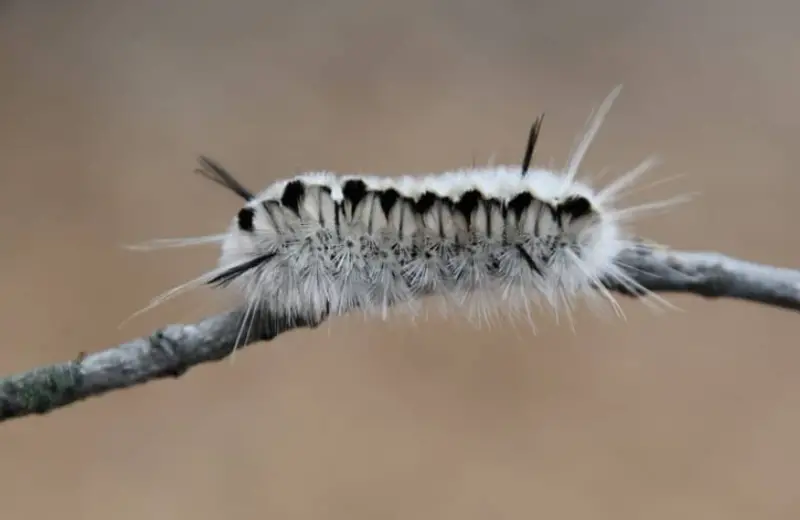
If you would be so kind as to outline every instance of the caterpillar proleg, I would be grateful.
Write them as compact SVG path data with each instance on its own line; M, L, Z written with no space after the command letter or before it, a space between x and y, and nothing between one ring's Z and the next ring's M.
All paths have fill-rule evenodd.
M530 166L542 124L541 116L531 126L521 166L476 167L437 174L389 177L310 172L275 182L259 193L251 192L215 161L201 156L199 173L237 194L245 202L222 235L159 242L163 247L208 242L222 244L218 267L158 298L150 307L187 288L203 285L238 287L252 310L266 309L273 316L316 320L357 310L386 316L390 308L416 308L426 296L438 296L449 305L479 313L522 313L530 319L533 307L569 312L581 299L591 303L606 302L618 311L615 299L600 282L610 278L638 293L649 295L616 264L615 256L634 239L624 228L634 215L676 203L675 199L632 207L618 206L623 193L655 163L650 158L599 190L578 179L580 164L620 88L615 88L589 120L589 127L561 171Z

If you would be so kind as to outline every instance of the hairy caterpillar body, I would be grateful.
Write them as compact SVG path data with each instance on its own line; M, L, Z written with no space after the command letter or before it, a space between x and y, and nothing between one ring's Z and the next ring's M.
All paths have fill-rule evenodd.
M357 309L385 316L389 308L415 308L425 296L439 295L450 305L466 307L483 315L500 310L530 314L533 306L569 311L579 299L595 301L599 296L618 308L614 299L600 282L609 278L646 294L615 262L616 255L631 242L622 225L631 214L665 204L659 203L624 209L616 206L622 191L653 164L649 159L599 191L576 179L580 163L620 87L605 99L563 172L529 167L543 118L538 118L532 126L521 166L473 168L426 176L377 177L314 172L278 181L256 195L241 185L229 172L208 158L201 158L200 174L230 189L246 201L223 235L172 241L173 246L204 241L222 243L219 267L163 296L158 302L187 287L202 284L239 287L252 310L267 310L272 316L317 320Z
M398 303L415 302L427 294L443 295L457 302L475 294L499 291L508 298L518 289L519 295L555 300L559 289L570 295L587 289L584 285L613 268L613 258L621 246L616 227L603 221L603 208L590 203L591 192L582 187L563 192L560 179L541 169L522 177L518 169L497 168L456 172L430 177L391 178L336 176L326 173L307 174L275 184L246 203L237 215L222 246L221 271L208 281L213 284L238 283L250 300L259 300L267 309L280 309L289 316L339 314L356 308L384 313ZM582 276L570 275L577 268Z

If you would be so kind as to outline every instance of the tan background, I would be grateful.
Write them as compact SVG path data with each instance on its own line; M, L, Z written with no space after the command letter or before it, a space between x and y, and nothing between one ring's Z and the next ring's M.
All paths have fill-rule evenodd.
M92 1L7 0L0 4L0 326L0 372L9 373L109 346L172 321L193 321L227 304L209 291L195 292L119 328L117 324L160 292L212 266L217 252L208 248L136 253L121 246L154 238L219 232L238 208L237 198L192 175L196 153L209 153L257 189L273 179L314 168L383 173L436 171L490 160L518 162L529 123L542 109L548 113L537 159L561 164L590 111L619 82L625 87L584 166L621 171L654 152L666 161L648 180L686 175L640 195L642 200L698 191L701 197L671 213L640 222L639 233L676 247L714 249L759 261L792 266L800 265L797 147L800 140L800 8L781 0L441 1ZM463 320L364 322L359 316L339 319L316 331L299 331L240 353L234 361L198 368L180 380L155 383L0 427L0 505L2 518L126 519L443 519L524 518L573 519L800 519L800 347L797 315L752 305L674 296L683 312L655 313L626 301L627 322L578 313L576 331L542 317L536 337L523 325L475 329Z

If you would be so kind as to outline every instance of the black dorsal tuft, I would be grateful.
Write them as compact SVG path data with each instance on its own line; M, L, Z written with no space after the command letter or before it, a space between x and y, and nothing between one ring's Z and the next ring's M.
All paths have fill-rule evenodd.
M510 211L514 214L518 221L521 217L522 213L531 205L535 198L529 193L525 192L520 194L516 196L508 202L507 206Z
M380 200L381 207L387 218L391 210L400 198L400 194L397 190L390 188L380 194L379 200Z
M239 211L238 216L238 227L243 231L248 232L252 232L254 229L254 212L253 208L249 207L244 207Z
M479 204L483 201L483 197L480 191L474 189L466 192L462 195L460 200L455 205L455 209L461 213L465 218L468 225L471 223L471 217L473 213L477 208Z
M355 209L365 197L368 190L365 181L358 179L352 179L345 182L342 189L344 198L351 203L351 207L355 210Z
M300 204L305 195L305 186L301 180L294 180L287 183L284 189L281 199L281 204L291 210L296 214L299 215L300 211Z
M433 206L438 198L433 192L427 191L417 200L414 206L415 211L419 214L423 215L429 211Z
M569 215L574 220L585 216L589 214L593 211L590 201L586 198L582 196L576 195L577 196L572 196L566 199L556 207L556 212L560 215Z

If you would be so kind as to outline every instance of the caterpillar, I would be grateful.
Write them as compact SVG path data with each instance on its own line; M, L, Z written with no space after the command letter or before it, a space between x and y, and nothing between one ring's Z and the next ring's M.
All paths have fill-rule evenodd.
M672 204L672 200L621 208L618 203L627 188L655 164L650 158L599 190L577 179L581 162L621 87L616 87L590 119L587 130L561 171L530 167L545 115L538 116L530 128L521 165L471 168L437 174L390 177L311 172L274 182L258 194L248 190L227 170L208 157L201 156L199 174L224 187L245 201L223 234L195 238L163 240L158 244L176 246L201 243L221 244L219 266L155 299L148 308L187 288L205 285L220 287L232 285L242 292L250 310L268 310L270 315L290 319L298 317L312 321L357 310L386 317L390 308L404 308L416 313L427 296L440 296L448 308L467 308L471 315L525 314L531 323L533 307L569 312L580 301L608 303L619 315L622 310L601 281L608 278L638 294L653 296L627 275L614 258L634 240L624 225L641 212Z

